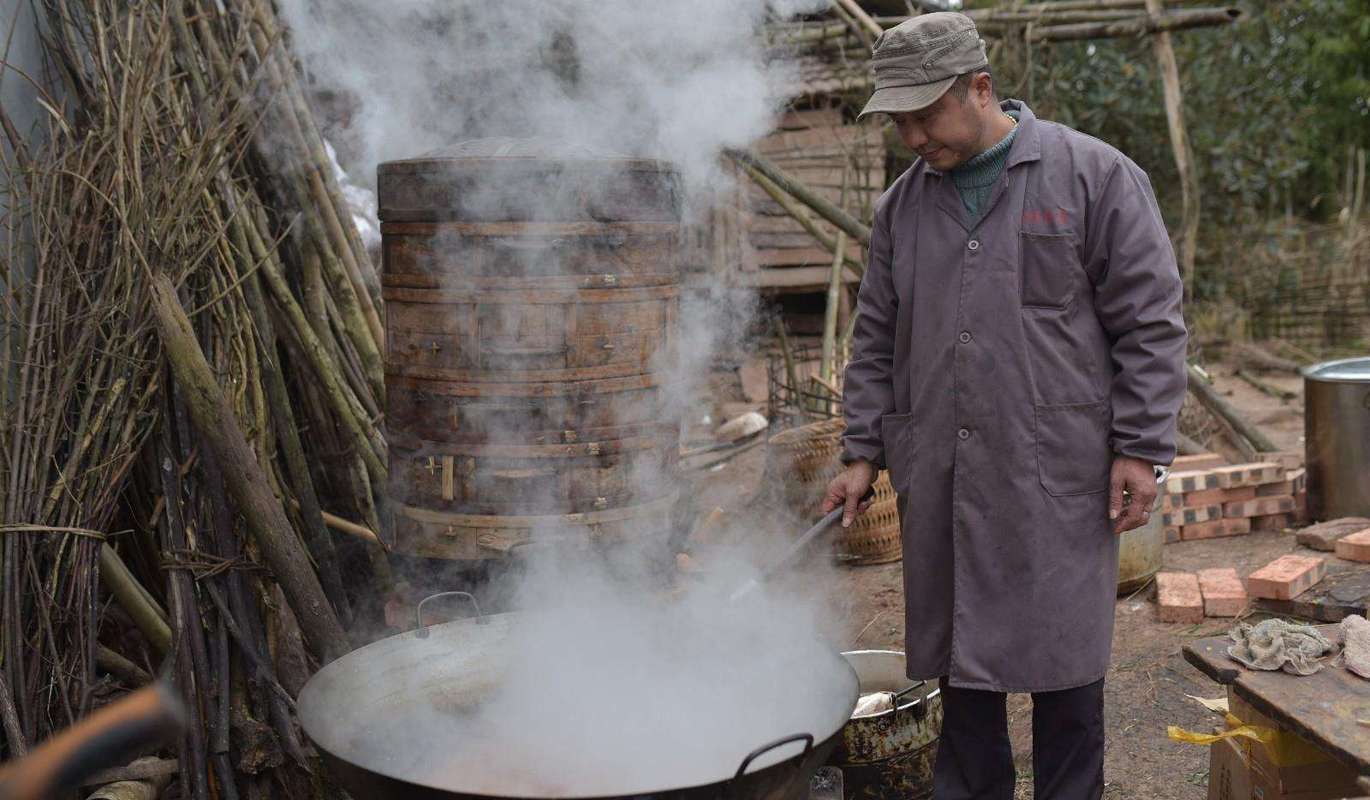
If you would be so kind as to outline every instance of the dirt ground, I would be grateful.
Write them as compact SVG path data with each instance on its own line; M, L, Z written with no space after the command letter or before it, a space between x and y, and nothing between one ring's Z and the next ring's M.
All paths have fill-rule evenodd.
M1166 736L1166 725L1209 730L1219 719L1188 696L1221 697L1225 691L1184 661L1180 649L1188 640L1225 633L1231 621L1211 620L1195 626L1161 623L1155 619L1154 588L1148 585L1133 595L1117 599L1112 665L1106 681L1107 756L1106 799L1197 800L1206 796L1208 748L1171 742ZM842 592L848 599L845 649L903 649L903 599L899 563L841 570ZM1290 532L1261 532L1239 537L1168 544L1164 550L1164 568L1189 571L1212 566L1234 566L1242 576L1297 547ZM1303 410L1301 399L1283 400L1267 395L1234 375L1230 367L1213 368L1216 386L1247 417L1261 426L1282 449L1302 451ZM755 494L764 466L764 448L757 447L718 467L696 473L695 496L710 497L710 502L743 513ZM1010 724L1019 779L1018 798L1031 797L1031 697L1013 694L1009 704ZM1260 379L1285 391L1301 392L1301 378L1266 375ZM744 367L742 381L750 395L756 390L756 366Z

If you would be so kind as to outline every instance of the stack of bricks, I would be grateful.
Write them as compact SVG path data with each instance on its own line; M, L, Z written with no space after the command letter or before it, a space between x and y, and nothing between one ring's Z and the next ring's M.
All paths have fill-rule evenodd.
M1197 575L1189 573L1163 572L1156 575L1158 620L1165 622L1199 623L1206 617L1237 617L1245 611L1248 603L1247 591L1235 569L1231 568L1201 569Z
M1237 535L1256 530L1282 530L1302 520L1306 514L1306 489L1305 472L1302 468L1290 469L1275 460L1226 466L1218 456L1191 456L1178 459L1166 483L1166 492L1162 501L1163 522L1167 542Z

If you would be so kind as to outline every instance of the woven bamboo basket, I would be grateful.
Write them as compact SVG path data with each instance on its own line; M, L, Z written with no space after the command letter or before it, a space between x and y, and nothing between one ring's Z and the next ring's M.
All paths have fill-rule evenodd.
M840 439L846 425L842 419L833 419L813 423L781 432L769 439L767 453L767 481L787 508L805 521L816 521L822 516L820 506L826 485L843 469L840 460ZM844 563L863 565L887 563L899 560L902 553L896 494L886 472L881 472L874 486L875 496L872 506L846 529L841 529L836 538L835 549L837 558Z

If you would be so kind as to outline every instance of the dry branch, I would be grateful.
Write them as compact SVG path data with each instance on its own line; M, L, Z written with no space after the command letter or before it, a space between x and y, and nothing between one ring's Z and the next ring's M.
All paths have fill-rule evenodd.
M1156 15L1141 14L1125 20L1083 23L1034 27L1026 35L1028 42L1086 40L1090 39L1135 37L1150 34L1229 24L1238 20L1242 13L1237 7L1172 11Z
M226 487L246 520L251 534L300 620L301 627L317 655L327 663L349 650L345 635L284 513L219 387L199 345L170 279L161 274L150 280L156 322L172 371L185 393L186 406L197 429L218 460L223 471Z

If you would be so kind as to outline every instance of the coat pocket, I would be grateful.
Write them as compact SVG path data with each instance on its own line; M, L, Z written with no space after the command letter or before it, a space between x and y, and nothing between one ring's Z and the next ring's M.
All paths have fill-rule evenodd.
M885 461L892 487L900 494L906 493L911 485L913 456L913 444L912 437L913 415L908 412L882 415L882 437L884 445Z
M1044 489L1052 496L1080 495L1107 491L1113 455L1108 442L1111 427L1111 402L1106 400L1089 403L1036 406L1036 444L1039 479Z
M1066 234L1048 234L1020 232L1021 262L1020 301L1023 308L1065 309L1075 291L1077 278L1082 269L1073 236Z

